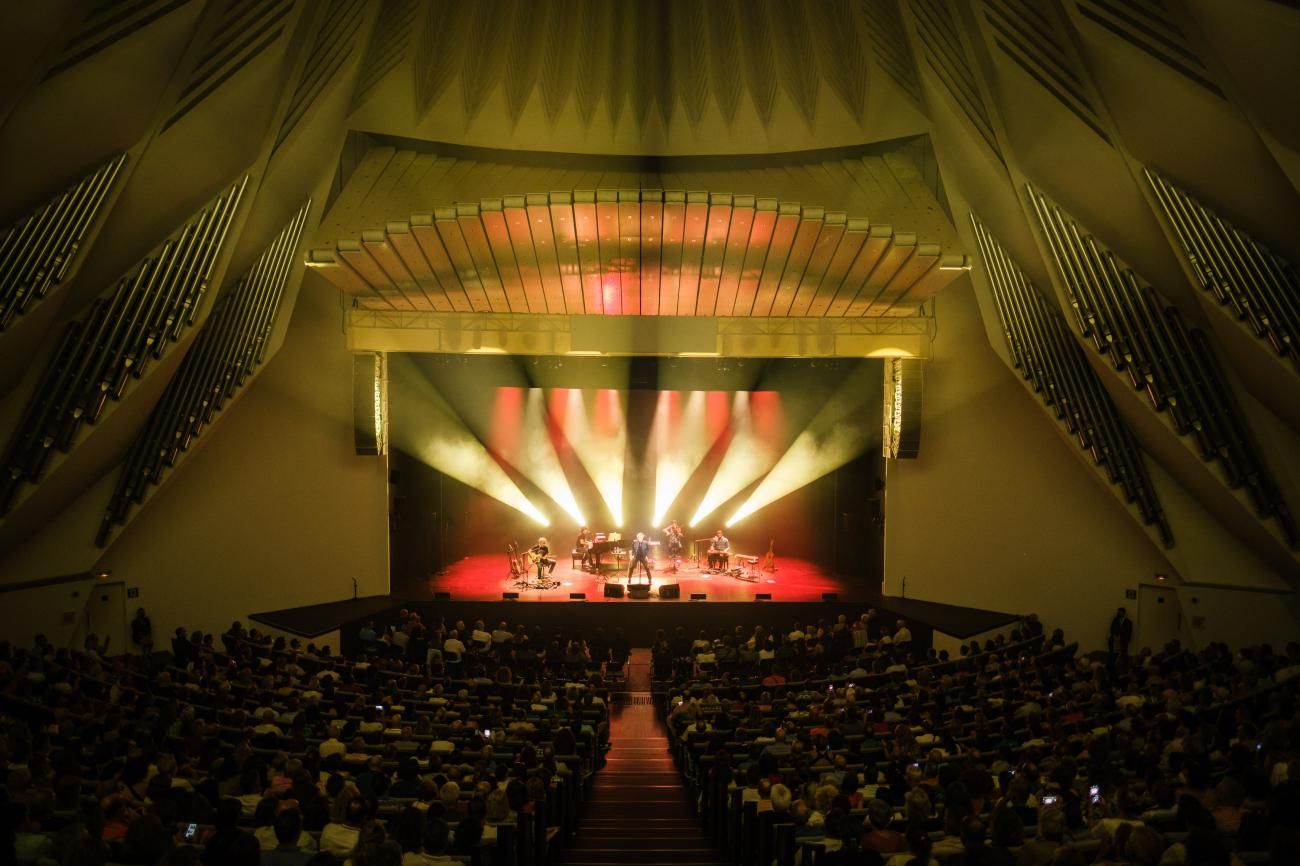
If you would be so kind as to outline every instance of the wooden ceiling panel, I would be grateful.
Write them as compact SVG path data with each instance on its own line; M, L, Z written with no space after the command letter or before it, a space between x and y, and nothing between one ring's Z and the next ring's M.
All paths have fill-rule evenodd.
M360 304L373 308L504 314L792 317L911 316L922 302L970 268L970 257L945 251L940 243L840 212L771 198L684 190L600 186L463 202L392 220L308 253L308 263ZM625 173L597 172L553 174L528 170L533 181L564 178L626 180ZM854 173L817 170L844 182Z

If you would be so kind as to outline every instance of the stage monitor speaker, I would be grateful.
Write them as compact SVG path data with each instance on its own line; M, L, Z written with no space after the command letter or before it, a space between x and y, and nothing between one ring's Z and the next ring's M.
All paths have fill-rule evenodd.
M664 584L660 586L659 593L660 599L671 599L673 600L680 599L680 584Z
M583 592L571 592L569 595L570 600L575 600L582 601L586 599L586 594Z
M822 600L825 602L838 602L838 593L829 592L822 594Z
M757 593L755 596L755 601L770 601L772 597L771 593Z
M632 585L628 589L628 594L630 598L639 599L648 599L650 596L650 585L645 583Z
M691 593L690 598L693 601L703 601L707 600L707 593Z
M502 595L503 600L519 600L519 592L503 592Z
M386 355L376 352L363 352L353 354L354 438L355 453L359 456L379 456L387 453L388 426L388 401Z
M604 597L609 598L624 598L624 585L617 583L604 583Z
M450 600L452 596L450 592L444 591L438 591L434 593L434 600Z

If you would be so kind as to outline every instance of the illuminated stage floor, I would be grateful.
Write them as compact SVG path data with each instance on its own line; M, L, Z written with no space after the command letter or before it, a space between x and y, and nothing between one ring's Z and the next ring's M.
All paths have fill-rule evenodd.
M665 583L679 583L681 600L687 601L692 593L705 593L708 601L752 601L757 593L770 593L773 602L802 602L821 601L823 593L837 593L843 601L858 600L848 582L807 561L778 557L776 573L758 570L754 580L744 580L725 575L711 574L691 566L681 566L676 574L657 567L652 576L652 601L657 601L658 588ZM621 601L604 598L604 580L626 584L626 572L607 571L604 579L572 567L567 557L555 569L554 578L560 585L549 590L517 589L509 575L506 557L500 554L470 556L454 563L441 575L431 576L427 582L429 592L449 592L455 600L500 601L504 592L518 592L520 601L569 601L570 593L586 593L587 601ZM860 592L856 595L866 599L868 593Z

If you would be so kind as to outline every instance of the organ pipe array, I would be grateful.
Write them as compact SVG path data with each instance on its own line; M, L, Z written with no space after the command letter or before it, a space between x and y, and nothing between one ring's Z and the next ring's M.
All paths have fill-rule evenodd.
M1012 363L1048 407L1106 473L1110 482L1121 489L1127 502L1135 506L1145 524L1154 526L1166 547L1174 545L1173 535L1145 466L1140 449L1071 333L1063 316L1047 302L974 214L970 215Z
M1229 309L1239 321L1246 322L1258 338L1267 340L1278 356L1287 356L1300 369L1300 358L1295 341L1300 332L1300 277L1292 265L1151 170L1144 168L1144 173L1203 290L1212 294L1219 305Z
M1275 519L1290 545L1295 546L1297 537L1291 514L1261 456L1245 418L1204 333L1188 325L1182 313L1048 199L1027 184L1029 195L1053 260L1060 274L1082 336L1142 393L1155 411L1167 412L1178 435L1191 437L1202 459L1218 463L1230 488L1246 490L1258 517Z
M0 477L0 515L7 513L23 485L39 482L54 451L70 452L83 425L97 423L109 400L121 399L130 379L141 379L151 360L161 359L167 344L178 341L185 329L193 325L247 182L247 176L218 196L203 212L117 284L116 288L95 300L85 315L65 326L41 381L29 401L3 455L4 472Z
M104 547L114 527L125 522L133 505L142 502L150 486L158 483L262 361L296 257L296 253L311 202L306 202L234 287L224 292L129 451L95 541Z
M127 155L122 154L110 160L72 187L8 229L0 239L0 331L6 329L13 321L45 297L52 288L63 281L83 243L83 239L119 176Z

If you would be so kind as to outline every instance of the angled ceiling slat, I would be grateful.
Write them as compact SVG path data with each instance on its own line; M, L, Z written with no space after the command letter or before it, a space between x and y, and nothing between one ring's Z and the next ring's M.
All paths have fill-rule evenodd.
M700 287L701 265L708 222L708 192L688 191L683 234L683 252L681 270L678 285L678 315L690 316L695 314Z
M870 225L867 236L844 281L832 300L826 314L830 316L843 316L849 314L868 279L888 247L892 236L892 229L889 225Z
M882 314L905 296L912 285L938 261L940 250L938 244L918 244L913 246L911 252L895 274L885 286L876 300L863 315L877 315Z
M663 219L663 239L661 247L660 315L676 315L678 311L678 301L681 269L684 250L684 232L686 213L686 198L683 190L666 190L664 194Z
M470 312L472 308L468 294L460 279L435 226L432 213L418 213L411 216L411 230L453 311L458 312Z
M587 315L605 313L601 275L599 241L594 189L580 189L573 192L573 217L577 243L585 310Z
M640 270L641 309L642 315L659 315L660 309L661 253L663 226L663 197L661 189L643 189L640 206L641 243Z
M697 315L715 316L722 267L726 251L726 245L733 208L731 195L724 193L712 194L700 272L700 286L695 311Z
M619 238L620 274L623 313L629 315L640 315L642 311L641 286L641 237L639 189L619 189L618 194L617 221Z
M585 305L581 267L579 259L573 202L573 194L566 192L553 192L548 195L546 210L562 285L565 309L571 315L579 315L589 312ZM541 214L534 215L534 225Z
M431 308L438 311L450 311L450 304L411 230L410 222L404 221L389 221L385 230L390 244L415 282L416 286Z
M772 306L772 315L781 316L789 315L797 291L824 223L824 211L821 207L807 206L802 208L800 220Z
M771 314L777 291L800 221L799 204L792 202L778 202L778 212L769 250L759 282L752 315L765 317Z
M734 309L754 218L754 197L750 195L733 196L731 221L727 237L718 291L718 298L715 315L731 317Z
M837 295L868 236L869 226L867 219L849 218L846 224L844 233L808 309L808 316L825 316L832 302Z
M456 205L457 219L472 262L489 304L490 311L494 313L525 312L526 307L521 290L516 298L509 294L496 265L478 202L461 202Z
M847 216L841 212L827 213L791 306L790 315L803 316L807 315L813 300L819 290L824 277L844 235Z
M753 310L760 280L776 224L778 202L773 198L761 198L756 200L753 221L747 248L741 268L741 273L732 315L749 316Z
M602 189L596 189L596 202L595 206L598 244L598 268L597 279L601 293L604 313L617 315L622 312L621 274L614 272L615 260L620 256L617 193L615 189Z
M504 218L517 267L531 311L540 313L561 312L561 307L552 308L544 287L536 251L529 224L529 219L524 196L506 196L503 203Z
M920 277L909 290L907 295L908 301L914 301L918 304L932 297L958 277L969 272L971 265L971 257L961 254L947 254L939 257L933 266ZM897 305L884 313L887 315L909 315L911 310L900 310Z
M501 199L485 199L480 204L480 219L488 244L495 272L502 285L511 312L545 312L545 302L540 290L540 281L535 296L527 291L516 258L515 250Z
M435 209L435 226L446 251L469 300L471 311L476 312L492 312L493 310L468 247L455 206L443 206Z
M431 306L423 296L414 278L403 264L400 257L388 241L387 234L384 230L368 230L362 233L362 244L366 251L385 273L390 284L394 287L413 309L431 309Z
M916 243L915 235L907 232L894 232L889 245L863 286L862 290L847 312L847 316L860 316L864 315L899 269L911 255Z
M564 284L557 251L557 243L552 226L548 197L542 193L530 193L525 197L524 224L528 231L539 278L541 282L548 309L551 313L571 314L575 312L566 302Z

